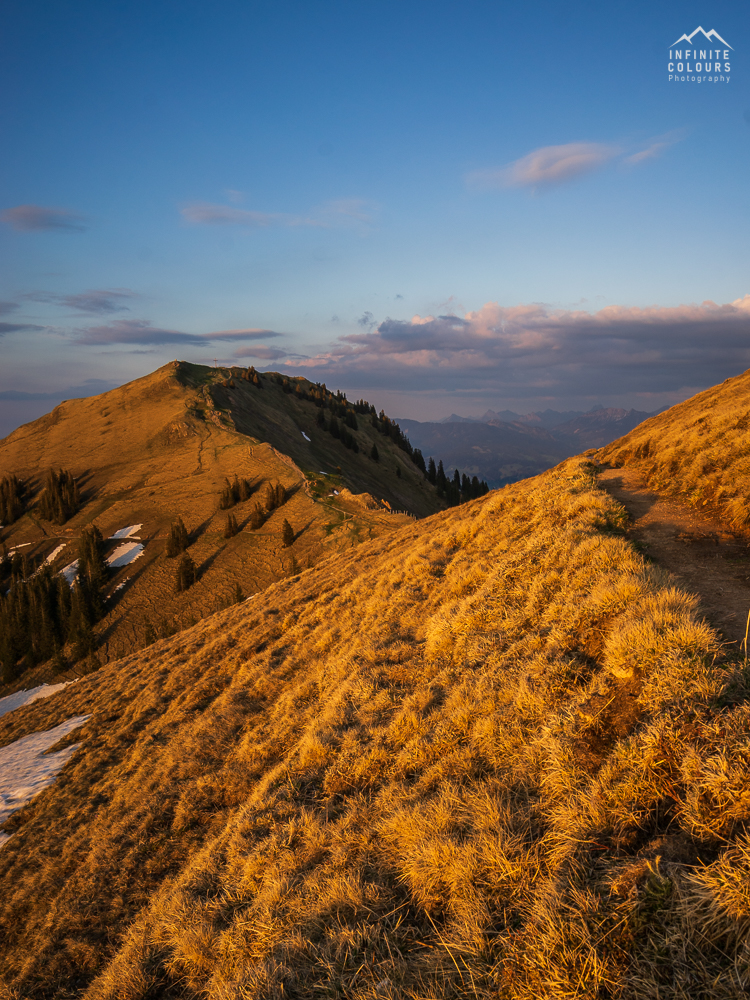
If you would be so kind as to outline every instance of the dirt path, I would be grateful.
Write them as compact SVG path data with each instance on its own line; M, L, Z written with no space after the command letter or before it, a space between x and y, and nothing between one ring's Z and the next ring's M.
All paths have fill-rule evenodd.
M598 476L600 484L629 511L632 521L628 536L640 546L645 555L674 574L681 586L699 596L707 618L722 634L727 641L738 644L743 640L750 601L750 547L746 541L736 535L724 524L694 509L660 497L648 488L636 470L625 468L618 469L606 468Z

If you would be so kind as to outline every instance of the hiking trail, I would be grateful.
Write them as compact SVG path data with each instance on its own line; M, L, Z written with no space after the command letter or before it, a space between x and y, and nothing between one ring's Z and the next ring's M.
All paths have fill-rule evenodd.
M672 573L683 588L699 596L707 618L734 647L743 642L750 603L750 547L744 538L724 523L696 509L656 494L647 486L642 476L636 469L603 467L597 477L600 485L626 508L631 518L628 535L650 559Z

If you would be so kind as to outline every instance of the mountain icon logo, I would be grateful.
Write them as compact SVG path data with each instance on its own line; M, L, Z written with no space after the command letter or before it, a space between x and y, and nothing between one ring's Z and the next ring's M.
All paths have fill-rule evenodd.
M733 50L733 47L727 42L713 29L707 32L699 25L690 35L684 34L673 43L670 47L671 49L678 45L683 41L692 44L694 37L699 33L703 35L708 42L717 41L728 48Z

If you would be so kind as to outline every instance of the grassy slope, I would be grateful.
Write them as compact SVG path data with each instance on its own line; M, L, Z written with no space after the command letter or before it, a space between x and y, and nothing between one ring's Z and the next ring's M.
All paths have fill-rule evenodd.
M406 456L361 418L356 436L362 450L357 456L315 425L316 407L284 392L267 376L262 390L239 378L232 390L219 384L228 372L174 362L150 375L98 397L65 402L48 415L22 427L0 442L0 469L28 481L32 494L38 492L48 467L65 467L79 477L86 502L80 513L61 528L39 519L34 509L1 533L7 547L30 542L22 551L31 556L47 556L62 542L68 543L54 563L56 569L74 560L80 528L94 521L106 536L127 525L141 522L146 554L110 579L111 611L97 629L102 642L99 654L104 662L123 655L143 643L147 622L156 630L177 630L227 603L237 582L247 596L290 574L292 555L303 568L397 527L404 519L366 508L356 501L326 499L333 486L348 486L356 493L367 491L419 516L436 511L440 505L434 490ZM218 505L220 489L236 472L259 488L251 500L232 509L244 529L254 502L263 497L265 483L281 481L294 495L258 530L223 539L226 514ZM199 582L186 593L174 595L175 561L164 558L164 544L171 522L180 515L196 539L189 550L200 571ZM298 536L291 550L281 544L281 524L287 517ZM375 439L382 458L377 464L368 457ZM334 474L327 478L319 475L320 469ZM38 671L25 684L38 680ZM313 440L306 443L302 430Z
M715 514L739 529L750 527L750 372L746 372L695 396L663 413L648 420L631 432L600 451L599 456L602 461L617 466L636 464L642 469L650 485L660 492L675 495L695 505L706 506Z
M714 633L696 617L695 603L631 548L618 531L624 512L597 487L587 464L573 459L555 470L362 545L355 560L334 559L254 598L0 720L0 743L85 712L92 717L72 738L83 746L55 784L8 824L17 831L0 851L0 972L23 997L151 998L330 997L737 997L749 964L743 940L750 918L750 844L742 830L750 816L747 690L740 670L723 660Z

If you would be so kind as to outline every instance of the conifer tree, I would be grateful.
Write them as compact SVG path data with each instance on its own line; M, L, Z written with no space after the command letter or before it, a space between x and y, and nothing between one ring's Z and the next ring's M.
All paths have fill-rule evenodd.
M287 499L287 492L283 484L279 483L274 485L269 483L266 491L265 508L269 513L283 505Z
M144 622L145 629L144 630L144 646L150 645L156 641L156 633L151 620L147 617Z
M231 484L225 479L226 486L222 490L220 494L219 506L221 510L229 509L234 503L232 496Z
M7 475L0 482L0 525L9 525L19 518L23 511L23 487L15 475Z
M237 535L239 531L238 523L236 517L229 513L224 531L224 538L231 538Z
M54 523L63 524L78 511L80 504L80 495L77 483L69 471L60 469L56 474L53 470L49 470L45 482L45 486L40 499L39 510L41 517Z
M196 567L194 561L188 553L184 553L181 558L177 566L175 581L175 592L178 593L188 590L194 583L196 579Z
M282 541L284 546L288 547L292 545L295 538L293 529L287 519L284 519L282 527Z
M250 515L249 526L252 530L256 530L262 527L265 521L265 515L263 509L257 501L254 505Z
M189 536L181 517L171 525L166 545L166 554L168 558L173 558L185 551L189 545Z
M52 666L53 671L57 674L64 672L68 666L67 662L63 654L61 647L56 643L54 647Z
M438 493L442 496L445 492L447 481L442 460L439 459L436 476L436 482Z
M90 525L81 532L78 555L78 581L75 589L85 608L85 616L90 626L101 619L104 613L103 591L109 572L109 568L104 558L104 540L97 525Z
M370 454L370 458L376 462L379 462L379 453L377 447L375 443L373 443L372 448Z
M435 485L437 481L437 475L435 462L433 457L430 457L428 462L427 477L429 482Z

